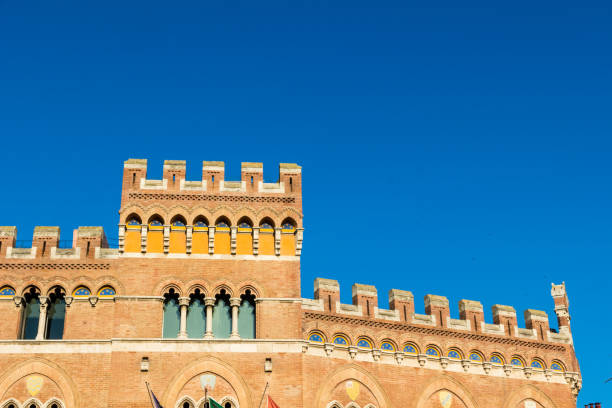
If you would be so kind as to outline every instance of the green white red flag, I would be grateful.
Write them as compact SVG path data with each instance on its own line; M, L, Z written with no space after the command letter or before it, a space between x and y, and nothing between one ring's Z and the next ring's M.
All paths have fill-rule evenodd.
M280 408L272 399L268 394L268 399L267 408Z

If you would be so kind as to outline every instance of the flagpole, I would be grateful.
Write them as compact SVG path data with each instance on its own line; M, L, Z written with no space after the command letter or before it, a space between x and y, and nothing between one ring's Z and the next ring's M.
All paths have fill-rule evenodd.
M148 391L149 398L151 403L151 406L154 407L153 401L151 396L151 392L148 382L145 381L146 386Z
M259 408L261 408L261 404L262 404L267 390L269 385L269 382L266 382L266 387L265 385L264 391L262 395L261 402L260 400Z

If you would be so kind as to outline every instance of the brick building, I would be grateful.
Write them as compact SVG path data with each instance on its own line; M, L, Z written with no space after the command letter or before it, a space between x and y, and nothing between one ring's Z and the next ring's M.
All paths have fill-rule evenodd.
M264 183L261 163L242 163L241 181L225 181L223 162L203 162L202 181L186 181L184 161L165 161L162 180L147 180L147 161L130 159L124 165L118 248L110 248L101 227L81 227L74 231L72 248L60 248L58 227L35 227L31 245L16 245L16 227L0 227L0 408L151 407L144 382L148 382L165 408L204 408L204 388L226 408L259 408L268 393L281 407L328 408L573 408L582 382L573 347L565 284L551 286L559 330L551 330L545 311L525 310L526 328L518 328L515 310L511 306L493 305L494 322L485 323L482 303L470 300L459 301L460 319L450 318L448 299L439 295L424 296L426 315L415 314L412 292L391 289L386 309L374 286L355 284L352 288L352 304L341 304L338 281L319 278L314 281L314 299L303 298L300 292L300 259L303 238L301 186L301 168L294 164L280 164L278 183Z

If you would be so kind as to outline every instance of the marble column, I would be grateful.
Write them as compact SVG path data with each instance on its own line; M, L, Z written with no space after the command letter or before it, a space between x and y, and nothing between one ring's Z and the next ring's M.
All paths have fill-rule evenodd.
M180 322L178 338L183 339L187 339L187 329L186 325L187 321L187 312L189 304L189 297L179 297L180 315Z
M40 311L39 318L37 335L35 340L44 340L45 336L46 322L47 317L48 297L44 296L39 296L40 306Z
M214 339L213 333L212 326L213 312L213 308L215 303L215 298L205 298L206 316L206 327L204 337L206 339Z
M232 327L231 332L230 339L240 339L240 337L238 331L238 316L239 308L241 301L239 298L231 298L230 301L230 305L232 309L231 311L232 313Z

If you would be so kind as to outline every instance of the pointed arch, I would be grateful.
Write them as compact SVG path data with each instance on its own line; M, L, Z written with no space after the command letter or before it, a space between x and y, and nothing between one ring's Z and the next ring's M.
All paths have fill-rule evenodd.
M479 408L475 398L465 385L464 386L461 382L446 374L442 374L433 378L422 387L423 390L418 398L415 408L424 408L430 397L437 392L442 390L446 390L454 394L463 401L464 404L469 408Z
M348 380L354 380L359 382L369 389L376 400L376 406L379 408L391 408L388 396L374 375L362 367L355 364L346 364L332 371L326 376L319 377L318 390L315 399L317 407L323 407L328 406L333 390L341 383Z
M545 408L557 408L552 399L543 391L531 384L529 384L521 387L510 393L503 403L502 408L517 408L521 402L526 399L531 399L539 403Z

